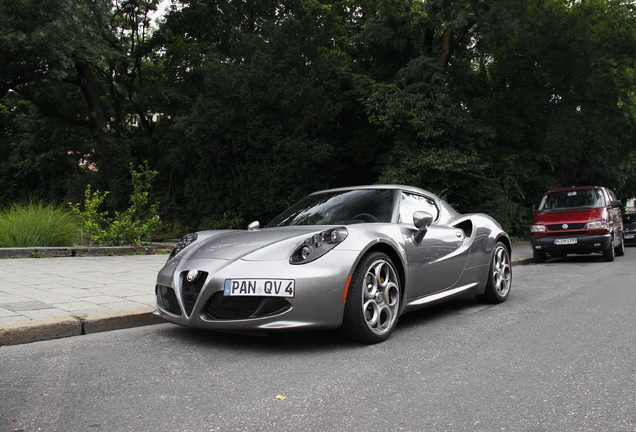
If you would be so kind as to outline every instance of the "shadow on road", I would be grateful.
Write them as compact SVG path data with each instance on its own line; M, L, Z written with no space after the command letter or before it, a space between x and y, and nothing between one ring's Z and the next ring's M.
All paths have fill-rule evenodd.
M241 332L223 332L183 327L171 324L163 325L157 328L157 337L169 339L171 343L186 346L190 345L205 346L211 349L254 353L256 350L261 354L278 354L282 353L297 354L335 350L353 350L368 349L372 347L384 347L388 348L399 342L401 332L406 333L414 329L420 328L425 331L427 324L438 319L459 314L469 315L495 305L480 303L473 297L468 297L433 306L406 314L400 317L397 327L390 338L385 342L375 345L370 345L351 341L342 336L338 329L324 330L302 330L255 333Z

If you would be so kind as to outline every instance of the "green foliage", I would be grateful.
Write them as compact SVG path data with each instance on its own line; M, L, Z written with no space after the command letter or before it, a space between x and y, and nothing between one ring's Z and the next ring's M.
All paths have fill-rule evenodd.
M79 204L70 204L72 211L80 222L85 239L92 245L140 245L143 240L148 240L151 234L155 233L159 228L160 224L158 213L159 203L149 203L150 182L159 172L150 170L147 164L139 167L139 172L130 166L133 190L130 200L130 205L124 212L115 212L114 218L109 217L108 212L102 209L109 192L92 191L90 185L85 190L83 209Z
M622 191L627 183L619 180L623 172L621 165L631 150L636 128L636 118L633 114L633 103L628 101L636 83L636 78L632 53L636 50L636 35L633 24L634 15L633 6L614 0L599 0L580 2L553 0L541 2L518 2L506 0L495 4L485 20L488 30L484 30L478 48L481 59L481 74L488 78L488 86L484 86L474 116L490 125L496 132L490 156L516 154L524 161L516 173L517 179L529 198L535 201L547 187L583 184L600 184Z
M479 155L485 141L493 134L490 130L474 122L469 112L456 97L443 86L445 78L439 71L438 63L423 57L413 61L401 71L395 83L376 86L366 102L370 120L385 134L389 150L378 169L380 182L412 184L433 191L460 208L475 209L470 199L474 196L479 183L485 176L484 168L489 163Z
M162 219L157 231L152 234L152 239L155 241L159 241L176 240L181 239L184 235L193 231L194 229L184 225L180 220L168 220Z
M108 233L111 226L133 239L136 221L149 219L124 212L142 204L127 202L135 180L129 174L129 164L147 160L157 171L155 197L162 202L161 215L179 231L188 227L234 227L255 219L266 221L306 193L319 188L377 182L412 183L442 195L462 211L485 211L498 217L507 229L524 234L529 206L549 187L578 184L601 184L615 189L620 196L636 196L633 141L636 134L636 28L633 2L618 0L474 0L467 2L440 0L334 0L220 1L182 0L165 15L154 33L149 17L158 0L0 0L0 202L12 202L25 193L49 201L79 201L87 183L92 185L84 199L97 227ZM101 241L119 242L112 233Z
M81 129L70 127L61 128L62 123L56 119L46 117L38 107L14 93L10 93L4 99L10 112L0 111L0 202L10 202L19 201L25 195L47 202L55 202L64 198L70 185L75 183L76 175L83 169L77 164L85 153L90 153L90 146L84 147L86 137Z
M84 201L84 205L82 210L79 204L69 203L72 211L79 221L81 225L83 238L88 241L89 244L94 245L110 244L110 235L108 231L110 220L108 217L108 212L100 210L109 192L92 191L90 184L85 188Z
M204 230L209 229L244 229L246 226L244 219L235 211L229 211L223 213L222 217L217 219L209 219L205 220L200 228Z
M64 207L38 202L31 202L26 204L13 204L0 213L0 247L53 247L72 246L77 237L79 229L73 215Z

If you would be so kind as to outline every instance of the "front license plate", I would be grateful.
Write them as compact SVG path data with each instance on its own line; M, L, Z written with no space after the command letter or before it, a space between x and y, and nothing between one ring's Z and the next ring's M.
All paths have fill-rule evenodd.
M224 296L258 296L281 297L294 297L295 291L295 280L291 279L226 279L224 285Z
M557 245L562 245L577 244L577 239L575 238L569 238L565 239L555 239L554 244Z

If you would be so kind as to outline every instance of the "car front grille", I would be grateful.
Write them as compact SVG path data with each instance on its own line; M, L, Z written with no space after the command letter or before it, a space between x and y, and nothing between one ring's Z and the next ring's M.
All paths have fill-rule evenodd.
M587 234L587 232L585 231L562 231L558 232L554 232L550 233L550 232L546 233L547 238L548 237L561 237L578 236L582 236Z
M550 231L554 231L575 230L580 230L585 228L586 224L584 223L572 223L570 224L557 224L547 225L547 230ZM567 225L567 228L564 228L564 225Z
M281 313L291 308L290 303L284 298L252 296L246 297L232 297L224 296L222 292L218 292L211 298L205 311L209 318L220 320L232 320L265 317Z
M156 285L156 292L157 302L160 307L167 311L176 315L181 315L181 309L180 309L176 295L172 288L160 285Z
M181 281L182 287L181 291L182 299L186 315L190 316L194 308L195 304L208 276L208 272L200 272L194 280L188 281L186 277L187 272L183 272L181 275Z

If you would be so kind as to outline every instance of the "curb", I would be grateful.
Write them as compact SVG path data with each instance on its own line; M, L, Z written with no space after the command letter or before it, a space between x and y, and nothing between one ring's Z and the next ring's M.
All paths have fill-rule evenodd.
M139 246L119 246L75 247L36 247L14 248L0 248L0 258L26 258L49 257L76 257L99 256L125 255L169 253L174 246L168 243L164 244L159 244Z
M523 258L521 259L513 259L511 263L513 266L518 265L523 265L535 263L533 258Z
M73 336L81 334L82 325L80 321L69 317L59 317L37 320L11 322L0 326L0 346L9 345L14 345Z
M142 307L144 308L131 309L123 311L105 312L90 314L84 317L72 317L66 316L26 321L18 321L0 324L0 346L14 345L95 333L141 326L163 323L163 319L153 314L155 307Z

